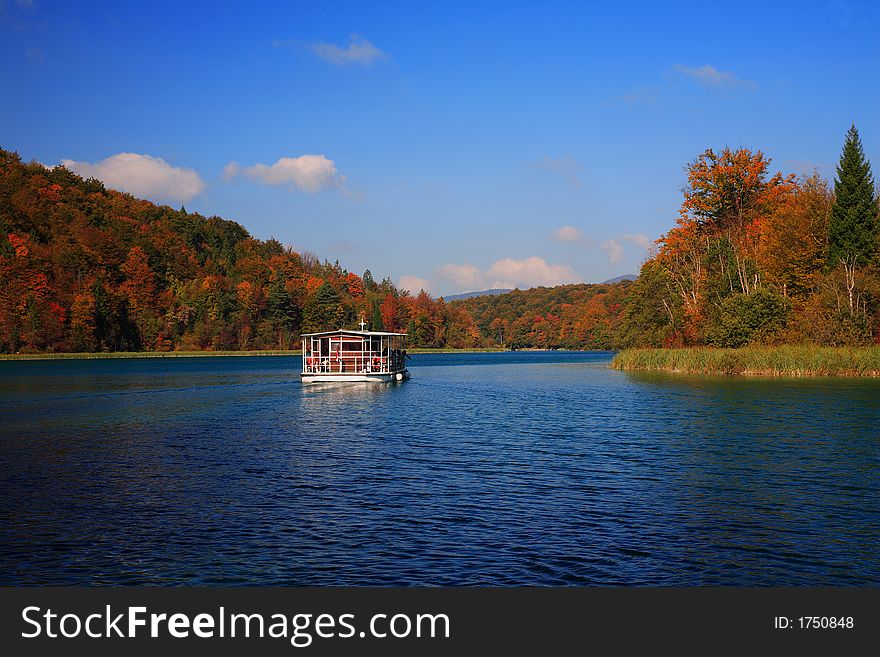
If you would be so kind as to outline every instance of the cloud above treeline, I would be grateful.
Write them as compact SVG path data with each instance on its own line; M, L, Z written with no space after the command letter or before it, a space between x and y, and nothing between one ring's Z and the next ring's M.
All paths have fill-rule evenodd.
M615 238L609 238L602 243L601 248L606 254L610 263L615 264L619 263L622 259L625 251L624 246ZM648 236L642 233L625 233L619 238L640 247L645 252L649 251L652 246L652 241Z
M646 251L650 250L653 244L651 239L646 235L642 233L624 233L621 238L640 247Z
M616 239L611 238L604 241L601 247L603 251L607 254L609 262L613 264L620 262L624 253L624 249Z
M397 288L408 291L415 296L422 290L429 292L433 291L433 286L431 282L423 278L411 275L404 275L399 278Z
M582 278L568 265L552 264L537 256L533 256L522 259L508 258L497 260L485 269L470 263L449 263L438 268L434 273L434 279L430 280L412 275L401 276L397 286L415 295L421 290L433 293L440 289L444 290L451 289L463 292L497 288L512 288L526 289L538 286L551 286L582 282Z
M469 263L449 263L437 269L435 277L447 287L451 286L464 291L470 291L494 288L519 288L523 289L539 286L551 286L581 282L581 278L569 265L551 264L536 255L522 259L508 258L497 260L485 270Z
M757 88L756 83L749 80L741 79L731 72L727 71L721 71L708 64L695 67L690 67L678 64L672 68L678 73L694 80L702 86L718 88L740 88L752 90Z
M553 286L584 282L570 265L549 263L536 255L522 259L508 258L497 260L488 267L483 268L471 263L449 263L435 269L432 280L413 275L404 275L399 280L398 287L416 294L422 289L430 293L441 291L469 292L497 288L513 288L526 289L539 286ZM636 246L644 253L650 251L654 243L645 233L624 233L618 236L606 239L599 246L611 264L620 264L627 250L626 242ZM569 225L558 227L552 234L553 238L562 243L589 245L591 240L578 229Z
M313 194L325 189L337 189L344 192L345 177L338 172L335 163L322 154L307 154L295 157L283 157L270 165L259 163L243 168L235 161L229 162L224 169L223 178L228 181L240 175L272 186L281 186Z
M585 241L585 237L581 231L575 227L568 225L564 225L553 231L552 235L555 240L564 243L577 243Z
M625 250L621 240L636 245L644 251L649 251L653 244L651 239L643 233L625 233L617 237L606 239L600 246L612 264L617 264L622 260ZM576 245L590 245L591 240L576 227L569 225L563 225L552 232L553 239L560 243Z
M122 152L95 163L65 159L60 162L63 166L85 178L96 178L109 187L127 192L136 196L157 200L183 202L190 200L204 191L206 186L196 170L173 166L161 158L143 154Z
M145 154L124 152L113 155L95 163L69 159L62 160L60 164L85 178L96 178L111 188L118 189L143 198L167 202L186 202L204 192L207 184L194 169L173 166L161 158ZM259 163L243 168L236 161L229 162L224 168L223 179L227 181L239 176L258 181L268 186L280 186L313 194L326 189L335 189L347 195L344 184L347 178L339 173L334 162L321 154L307 154L295 157L282 157L270 165Z

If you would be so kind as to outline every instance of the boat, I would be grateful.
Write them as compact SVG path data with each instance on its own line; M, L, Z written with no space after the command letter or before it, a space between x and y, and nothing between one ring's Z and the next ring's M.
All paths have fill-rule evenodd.
M361 320L360 330L341 329L302 335L302 368L301 379L303 383L334 382L383 382L402 381L410 377L406 364L407 356L405 344L407 333L364 330L366 324Z

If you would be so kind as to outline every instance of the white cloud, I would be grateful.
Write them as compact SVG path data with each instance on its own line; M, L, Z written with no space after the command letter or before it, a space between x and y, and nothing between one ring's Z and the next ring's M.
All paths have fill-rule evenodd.
M441 266L436 273L437 277L454 285L456 289L467 291L479 290L484 285L485 279L484 273L477 267L471 264L459 264L451 263Z
M450 263L439 268L436 273L438 279L462 291L475 291L492 288L518 288L525 289L537 286L552 286L578 282L582 280L569 265L550 264L538 256L533 256L522 259L507 258L496 261L487 269L483 270L472 264L460 264Z
M231 161L224 167L222 177L226 181L230 180L240 173L241 169L238 163L234 161Z
M647 235L640 233L634 234L626 233L622 235L622 239L623 239L637 245L646 251L651 250L652 242Z
M368 66L379 60L388 59L388 55L376 47L362 36L354 34L350 36L347 46L343 47L334 44L319 42L309 44L309 49L325 61L337 65L345 65L356 64Z
M580 230L570 225L566 225L556 229L553 233L553 238L559 242L570 243L580 242L584 240L584 236Z
M615 264L619 262L623 255L623 247L614 239L608 239L603 243L601 248L606 252L610 263Z
M490 267L487 273L493 287L514 287L553 286L562 284L579 282L580 278L570 266L549 264L539 257L534 256L520 260L509 258L497 261Z
M580 166L576 160L570 156L555 159L545 156L542 159L532 165L536 168L553 173L561 177L571 186L575 188L579 188L583 185L578 176L581 170Z
M411 275L402 275L399 280L397 287L403 290L408 290L411 294L416 295L422 290L429 292L432 288L431 282L423 278Z
M346 178L338 173L334 162L323 155L306 154L296 157L283 157L271 165L259 163L242 169L235 160L230 162L224 167L223 178L228 180L238 175L242 175L272 186L287 186L310 193L315 193L323 189L334 188L344 192L343 185Z
M204 192L205 184L196 171L192 169L175 167L160 158L138 153L120 153L93 164L88 162L65 159L60 162L64 167L86 178L92 177L100 180L108 186L125 191L137 196L166 200L187 201Z
M675 65L673 68L679 73L695 80L700 84L704 86L720 88L742 88L754 90L758 87L753 81L740 79L734 73L730 72L720 71L712 66L705 64L703 66L695 67L689 67L682 65Z

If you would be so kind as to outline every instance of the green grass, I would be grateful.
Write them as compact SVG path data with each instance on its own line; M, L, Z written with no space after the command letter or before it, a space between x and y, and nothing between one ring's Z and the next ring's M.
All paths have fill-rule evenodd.
M0 360L49 360L72 359L103 359L114 358L118 359L135 358L179 358L229 356L301 356L301 350L280 350L236 351L226 350L224 351L182 351L160 352L108 352L86 353L37 353L15 354L0 354ZM461 353L503 351L499 348L439 349L421 348L408 349L409 354L436 353Z
M880 376L880 346L870 347L839 348L807 346L776 346L772 347L748 347L737 349L695 348L669 349L632 349L621 351L614 358L610 367L621 370L664 371L692 373L785 376Z

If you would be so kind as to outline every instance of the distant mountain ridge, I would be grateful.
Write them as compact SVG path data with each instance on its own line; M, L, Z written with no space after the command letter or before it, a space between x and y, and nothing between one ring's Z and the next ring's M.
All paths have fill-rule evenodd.
M633 281L637 279L639 275L631 274L625 274L601 282L600 284L611 284L626 281Z
M506 289L497 288L481 291L475 291L452 295L446 295L441 297L447 302L466 299L483 296L492 296L509 293L513 289Z
M500 288L494 288L481 291L475 291L451 295L445 295L441 297L447 302L455 301L484 296L494 296L508 293L513 291L512 289ZM624 274L601 282L600 284L612 284L627 281L634 281L639 277L634 274Z

